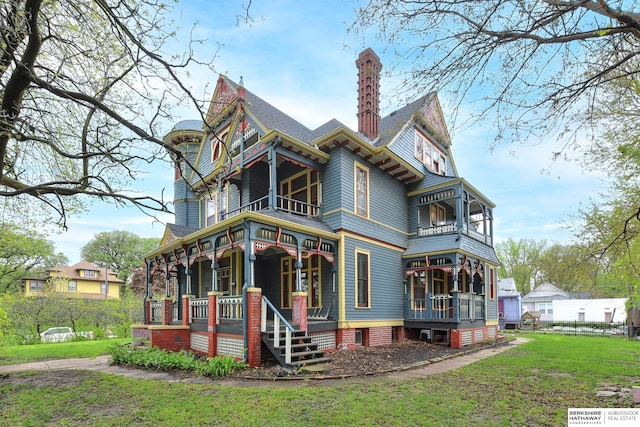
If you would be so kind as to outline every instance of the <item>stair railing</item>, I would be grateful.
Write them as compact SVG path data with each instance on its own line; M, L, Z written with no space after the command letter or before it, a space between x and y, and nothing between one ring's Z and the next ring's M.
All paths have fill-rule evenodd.
M287 364L291 364L291 352L292 354L291 341L292 335L294 328L275 307L268 299L266 296L262 296L261 325L261 332L268 332L267 316L268 308L272 311L274 315L273 327L274 345L275 348L280 348L281 339L285 347L285 361ZM281 326L284 326L284 337L282 337Z

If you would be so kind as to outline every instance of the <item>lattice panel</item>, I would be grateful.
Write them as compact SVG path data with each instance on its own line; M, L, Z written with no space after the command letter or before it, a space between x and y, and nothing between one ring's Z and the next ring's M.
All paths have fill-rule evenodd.
M461 344L462 346L471 345L473 344L473 334L471 330L466 330L468 331L463 331L461 334Z
M243 358L244 354L244 346L242 338L237 338L221 336L218 336L217 341L217 351L218 355L229 355L238 358Z
M191 349L201 352L206 353L208 352L208 348L209 340L207 335L201 334L191 333Z
M495 339L496 337L496 328L494 327L489 327L488 330L488 334L489 338Z
M479 342L484 342L484 329L480 328L481 329L474 329L474 342L478 343Z
M320 333L311 334L311 339L312 343L317 344L319 350L336 349L336 341L335 332L324 332Z

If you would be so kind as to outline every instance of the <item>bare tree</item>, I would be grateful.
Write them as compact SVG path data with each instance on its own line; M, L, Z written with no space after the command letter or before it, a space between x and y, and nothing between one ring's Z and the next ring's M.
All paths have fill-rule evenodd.
M145 164L166 158L167 150L179 159L180 153L163 144L162 137L172 120L171 113L177 105L189 104L199 112L203 111L201 103L183 81L190 66L211 66L211 61L197 62L190 45L181 44L185 54L173 54L178 29L170 19L171 11L163 0L102 0L50 2L39 0L5 0L0 6L0 203L26 203L30 211L49 212L63 227L69 214L83 207L86 196L120 204L132 204L149 214L169 211L169 201L160 196L137 194L129 190L131 181L137 177Z
M399 89L409 95L435 88L452 94L459 100L478 101L477 118L490 118L497 129L496 141L520 142L531 136L547 136L552 132L574 132L585 124L591 124L593 103L603 86L620 79L637 81L640 49L640 15L631 9L635 3L600 0L544 0L540 1L498 0L477 1L473 0L367 0L361 7L352 31L367 31L373 27L399 58L392 69L401 82ZM567 147L559 146L556 157Z

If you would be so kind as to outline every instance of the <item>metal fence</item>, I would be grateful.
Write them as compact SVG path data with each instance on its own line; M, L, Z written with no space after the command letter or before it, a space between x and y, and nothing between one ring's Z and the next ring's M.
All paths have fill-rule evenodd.
M628 334L628 325L624 322L609 323L603 322L580 322L576 321L564 322L559 322L541 322L535 325L532 332L539 333L547 333L562 335L613 336L626 337Z

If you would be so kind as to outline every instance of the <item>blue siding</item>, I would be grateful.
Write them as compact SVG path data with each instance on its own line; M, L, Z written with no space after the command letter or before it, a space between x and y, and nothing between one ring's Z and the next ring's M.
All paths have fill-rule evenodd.
M395 319L403 318L404 279L403 275L401 253L372 243L352 238L346 236L345 241L345 297L346 321L364 320ZM356 249L370 252L370 309L355 308L356 302L355 298L356 282L355 254Z
M323 179L323 196L324 212L330 213L324 218L332 229L344 229L403 247L407 245L408 204L405 185L358 156L345 149L334 149L331 158L324 170ZM355 214L355 194L354 169L356 164L363 166L369 170L369 218L364 218Z

